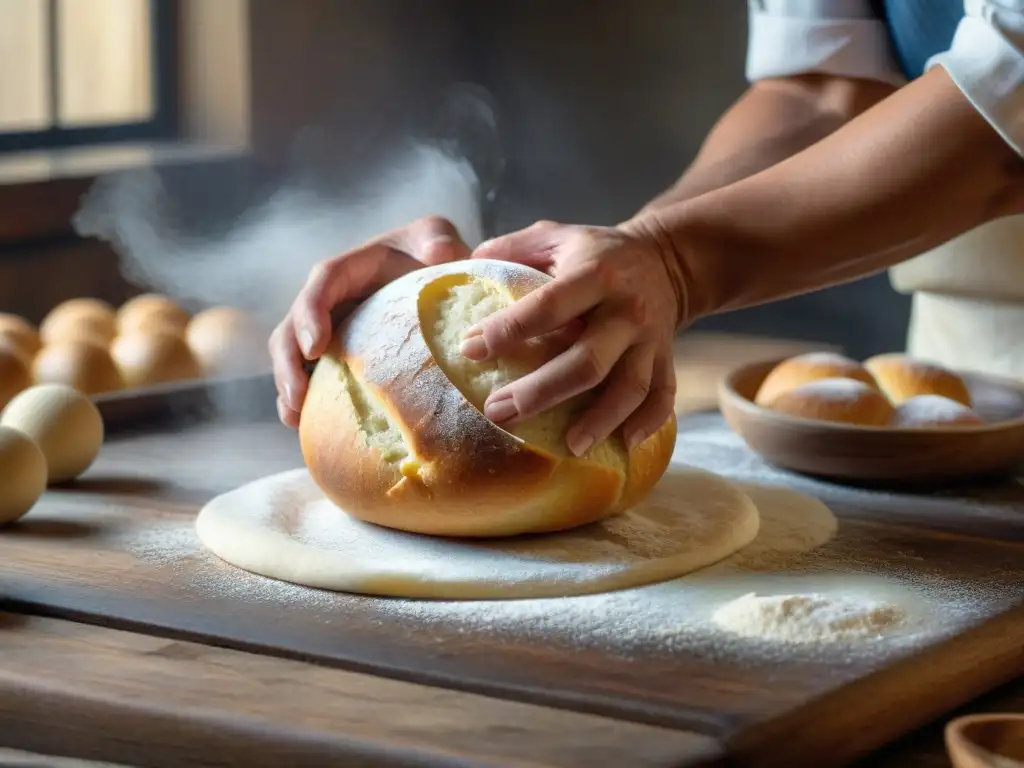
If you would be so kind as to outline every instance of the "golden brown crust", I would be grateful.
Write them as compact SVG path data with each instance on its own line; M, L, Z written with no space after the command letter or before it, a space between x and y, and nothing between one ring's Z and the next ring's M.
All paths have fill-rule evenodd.
M261 333L252 317L241 310L226 306L219 306L204 310L192 317L186 329L185 338L194 355L206 374L213 375L246 372L270 367L265 334Z
M131 332L125 335L119 335L111 345L110 352L122 376L127 387L139 387L195 379L201 377L201 369L183 338L174 332Z
M26 362L30 362L40 348L41 344L37 329L29 322L20 316L8 313L0 313L0 342L18 351Z
M793 389L782 392L765 405L772 410L802 418L864 426L879 427L889 425L894 416L894 408L887 398L874 387L857 380L844 378L814 380Z
M592 460L557 455L526 443L491 422L463 396L432 357L421 329L418 300L423 289L437 279L466 272L501 285L517 299L551 279L532 269L510 263L476 260L421 269L379 290L346 319L312 375L300 422L300 446L313 478L339 508L366 521L393 528L433 535L487 537L560 530L599 520L642 498L667 469L676 438L674 417L630 455L628 474ZM378 429L387 417L391 445L400 446L395 456L366 439L368 409L373 409Z
M73 387L87 396L124 389L124 380L109 352L104 348L90 342L70 341L44 347L34 359L32 367L33 377L36 383L58 383Z
M872 387L877 386L870 372L858 362L839 354L828 352L813 352L792 357L778 364L763 381L755 397L755 402L759 405L765 406L782 394L815 380L835 378L845 378L860 381Z
M116 333L115 313L112 307L102 300L91 298L69 299L53 308L40 324L39 335L42 345L73 339L78 340L88 337L93 338L102 343L109 343Z
M18 352L12 349L0 348L0 408L4 408L12 398L31 385L31 376L30 369Z
M116 313L117 332L122 335L138 331L156 331L162 328L173 329L176 333L183 334L190 319L189 313L170 298L157 294L142 294L131 299L123 304Z
M969 407L973 406L971 395L963 379L957 374L945 368L898 353L889 353L872 357L865 361L864 365L873 375L879 387L894 405L898 405L913 397L921 395L938 395Z

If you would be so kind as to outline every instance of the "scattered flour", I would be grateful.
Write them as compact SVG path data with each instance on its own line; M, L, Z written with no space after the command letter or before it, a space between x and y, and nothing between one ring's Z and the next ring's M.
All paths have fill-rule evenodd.
M956 557L956 549L942 550L942 563L933 548L917 549L912 535L894 537L892 529L876 530L864 525L843 525L837 532L835 517L777 504L775 516L762 516L761 529L754 543L722 562L686 577L646 587L580 597L553 599L439 601L362 597L292 585L241 571L204 550L195 533L193 515L170 512L142 525L118 525L106 534L111 546L139 560L139 572L188 599L201 600L207 609L238 613L245 602L270 606L282 621L311 621L330 628L340 642L354 626L380 626L389 644L412 651L433 643L439 654L464 653L469 648L493 649L496 645L529 653L541 641L545 648L598 652L608 659L696 658L752 666L823 664L828 676L855 675L865 668L952 636L988 617L1021 602L1020 576L1016 566ZM861 516L884 515L889 522L911 524L916 520L922 497L840 486L775 469L745 447L717 414L700 414L681 421L675 460L714 471L767 494L787 486L822 499L838 512L855 506ZM878 635L799 645L731 633L717 625L712 617L721 607L751 592L761 595L823 595L838 599L856 595L859 605L885 603L906 612L902 620ZM970 515L981 524L1014 511L999 490L933 494L926 503ZM280 469L296 465L291 457L283 455ZM219 486L205 485L207 497L221 490ZM253 480L239 471L238 482Z
M728 603L715 611L712 620L719 627L728 632L743 636L790 643L817 643L876 636L901 624L906 615L904 610L885 601L861 600L850 597L831 597L819 594L759 596L755 593L749 593Z

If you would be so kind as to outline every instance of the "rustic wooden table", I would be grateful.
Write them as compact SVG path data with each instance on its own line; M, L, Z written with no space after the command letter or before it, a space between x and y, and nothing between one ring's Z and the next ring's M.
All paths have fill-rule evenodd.
M584 707L557 706L379 676L366 671L328 666L293 653L291 658L225 643L200 631L178 631L162 614L188 614L194 596L170 593L151 572L120 561L115 547L91 549L89 516L103 514L104 502L112 508L111 518L126 530L134 514L176 518L191 514L208 486L209 467L195 456L203 445L183 432L180 438L113 440L81 487L96 497L87 503L74 493L62 498L59 492L45 503L66 513L60 521L30 518L2 544L1 560L25 551L28 575L6 568L0 587L0 747L0 766L145 766L240 765L249 766L406 765L485 766L669 766L726 764L719 742L694 728L660 726L586 712ZM717 344L702 336L681 347L681 381L689 382L681 412L705 405L722 370L753 357L779 355L779 345L760 341L744 350L740 339ZM860 765L935 768L948 765L942 742L943 719L861 760ZM273 470L296 454L293 440L253 444L244 457L218 455L218 485L247 480L255 461ZM972 703L965 711L1024 709L1024 680ZM106 578L109 583L108 601L98 608L88 602ZM46 561L52 552L74 554L74 569ZM146 616L147 621L105 621L103 615ZM137 590L155 598L148 609L132 593ZM173 568L192 567L187 557ZM122 534L115 524L110 541Z
M0 749L0 766L52 766L56 768L99 768L103 764L161 766L232 765L257 766L326 766L325 755L349 754L345 765L397 765L666 766L680 751L704 747L712 754L714 746L698 735L325 668L316 665L58 619L0 612L0 718L2 742L17 748ZM946 768L949 764L941 736L945 718L856 763L867 768ZM1024 711L1024 679L965 706L961 712Z

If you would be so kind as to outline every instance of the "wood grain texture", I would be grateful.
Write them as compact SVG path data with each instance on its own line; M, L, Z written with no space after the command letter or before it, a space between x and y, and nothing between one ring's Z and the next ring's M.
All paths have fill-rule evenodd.
M988 539L883 522L889 510L899 520L902 508L887 497L855 495L834 506L844 519L840 535L822 556L820 575L880 573L894 579L946 579L969 592L976 607L922 642L869 654L747 653L673 634L670 623L638 641L624 625L621 636L592 641L587 634L622 618L593 616L568 635L526 622L515 631L478 623L427 621L404 602L309 591L238 572L200 549L191 526L198 506L213 495L260 476L301 465L294 433L274 424L199 427L179 434L140 435L112 442L89 474L75 487L49 492L37 509L0 537L0 584L17 609L130 628L181 640L200 641L399 679L698 732L727 741L731 752L747 764L764 765L766 750L790 765L815 764L826 753L838 764L874 748L1024 671L1019 637L1024 630L1020 585L1024 579L1024 548L1016 544L1023 522L993 518L988 506L960 505L961 520L986 520ZM737 476L753 466L740 445L724 456L721 436L700 449L689 424L683 421L680 446L696 464ZM927 521L931 500L915 497L912 520Z
M1024 712L1024 677L979 698L873 754L857 764L856 768L949 768L950 761L945 745L944 732L947 725L955 718L986 713L994 714L1012 712L1019 713Z
M0 768L133 768L124 764L118 765L107 762L101 762L58 756L51 754L27 752L26 751L4 748L0 748Z
M294 766L411 765L466 766L470 765L577 766L604 764L647 766L713 765L718 749L713 741L703 736L332 670L310 664L50 619L0 613L0 739L19 749L145 767L196 765Z
M948 752L955 768L1005 768L1020 765L1024 758L1024 714L1003 713L999 714L981 714L958 718L948 724L945 733Z

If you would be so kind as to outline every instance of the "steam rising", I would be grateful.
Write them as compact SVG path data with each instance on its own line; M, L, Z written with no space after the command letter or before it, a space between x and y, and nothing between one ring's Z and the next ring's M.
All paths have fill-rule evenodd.
M172 202L160 174L151 170L122 173L101 179L91 189L74 219L76 232L108 241L120 257L123 274L131 282L172 297L189 306L231 305L248 311L268 330L282 318L316 262L350 249L386 231L428 214L448 217L471 246L482 240L480 183L471 163L429 143L412 145L341 194L326 195L321 184L297 182L284 186L266 201L243 214L223 237L198 239L174 223Z
M298 143L304 161L288 183L221 229L220 236L196 235L175 218L183 201L156 170L126 172L101 179L93 185L72 222L79 235L107 240L119 256L122 273L130 283L170 296L193 311L221 304L246 310L268 333L285 315L315 263L355 247L387 231L429 214L451 219L470 248L483 240L483 207L492 204L503 166L494 106L487 91L472 84L460 84L444 93L427 140L406 143L386 161L368 169L365 162L339 163L339 152L327 142ZM229 382L213 387L210 417L249 417L266 412L265 395L247 396ZM229 213L213 210L213 218L228 218Z

